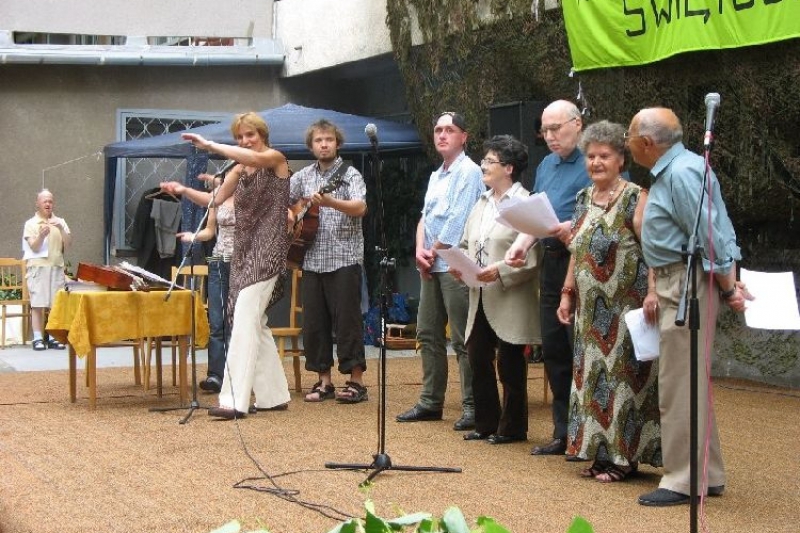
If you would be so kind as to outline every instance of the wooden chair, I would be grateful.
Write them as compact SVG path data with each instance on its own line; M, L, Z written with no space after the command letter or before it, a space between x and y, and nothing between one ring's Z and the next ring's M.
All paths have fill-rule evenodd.
M177 280L177 284L188 289L192 288L191 278L192 272L194 277L194 288L197 298L200 298L205 309L208 310L207 293L208 265L196 265L192 266L184 266L179 270L177 266L172 266L172 280ZM157 379L159 392L161 388L161 362L160 355L163 344L162 338L147 338L146 359L144 363L144 386L145 390L149 389L152 354L154 347L157 351ZM172 362L172 380L173 386L177 386L177 357L179 349L178 338L173 336L168 342L171 350Z
M8 318L22 318L22 343L26 343L30 336L31 328L31 310L27 284L25 277L26 268L25 261L12 258L0 258L0 306L0 348L6 348L6 326ZM8 306L20 306L20 311L9 311Z
M302 271L298 269L292 269L290 302L289 313L289 325L286 327L280 327L270 328L276 343L281 360L288 355L293 356L293 363L295 382L295 390L302 393L301 380L300 358L303 352L299 345L300 338L302 331L301 319L302 311L301 289L300 285L302 276ZM289 345L287 348L287 341Z

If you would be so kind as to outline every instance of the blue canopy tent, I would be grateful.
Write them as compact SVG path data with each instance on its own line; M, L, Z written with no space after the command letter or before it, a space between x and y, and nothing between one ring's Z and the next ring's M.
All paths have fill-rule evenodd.
M323 109L309 108L292 104L286 104L280 107L259 112L270 128L270 146L282 152L290 159L306 159L312 157L305 143L305 132L309 125L323 117L335 124L344 132L345 144L340 150L341 155L355 158L367 154L371 149L371 145L364 131L367 124L376 124L380 154L402 155L422 152L422 144L416 129L413 125L349 114ZM186 158L189 168L205 167L208 154L198 152L191 144L181 138L181 134L188 132L197 133L208 139L218 143L235 144L230 131L231 118L218 123L153 137L109 144L103 149L106 160L104 206L104 255L107 263L110 257L112 225L118 158L130 157L141 158Z

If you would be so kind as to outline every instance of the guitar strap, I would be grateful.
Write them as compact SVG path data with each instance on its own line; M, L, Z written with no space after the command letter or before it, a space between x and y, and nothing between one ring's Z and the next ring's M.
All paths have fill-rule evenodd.
M337 171L332 174L328 181L326 185L333 183L342 177L347 171L351 166L343 161L337 170Z

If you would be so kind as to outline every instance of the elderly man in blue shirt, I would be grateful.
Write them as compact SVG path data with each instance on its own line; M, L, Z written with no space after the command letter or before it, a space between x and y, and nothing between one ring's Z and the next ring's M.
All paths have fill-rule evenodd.
M533 193L545 192L560 222L557 228L550 237L542 239L544 254L540 269L540 315L543 359L553 397L552 414L554 427L552 440L531 450L531 455L563 455L567 446L568 413L573 367L573 328L559 322L556 312L559 306L570 259L570 254L564 243L570 238L571 223L578 191L591 184L585 165L584 156L577 146L583 125L581 112L574 103L564 100L557 100L546 107L542 114L541 133L547 143L551 153L543 159L537 169ZM521 234L506 254L506 262L512 266L521 266L529 249L537 241L532 236Z
M443 157L443 164L431 175L416 235L416 265L421 277L421 284L417 328L423 371L423 385L419 400L412 408L396 416L397 422L409 422L441 420L448 378L448 364L446 346L446 324L450 329L450 338L459 366L461 393L462 416L454 424L454 430L463 431L475 428L472 375L464 340L469 303L468 288L448 273L448 264L437 254L437 250L459 245L470 210L485 190L480 167L465 155L464 148L468 136L464 117L459 113L445 112L438 117L434 129L434 140L437 152Z
M672 110L664 108L648 108L640 111L632 120L627 133L628 146L635 162L650 170L652 183L643 221L642 247L646 262L651 270L648 294L644 302L646 320L658 325L661 334L658 376L664 472L658 489L639 497L639 503L648 506L665 506L689 503L690 485L690 328L675 326L675 320L685 273L682 251L693 231L702 189L705 163L703 158L687 150L683 144L681 123ZM699 379L698 412L698 465L707 465L707 478L699 474L697 493L718 496L724 492L725 474L713 407L708 405L710 378L706 361L712 355L705 347L707 338L713 339L720 300L736 311L743 311L746 299L753 299L742 283L736 280L735 262L741 258L733 226L728 216L716 176L709 170L709 191L703 200L698 239L703 255L702 266L696 265L700 323L698 349L706 357L698 357L697 366Z

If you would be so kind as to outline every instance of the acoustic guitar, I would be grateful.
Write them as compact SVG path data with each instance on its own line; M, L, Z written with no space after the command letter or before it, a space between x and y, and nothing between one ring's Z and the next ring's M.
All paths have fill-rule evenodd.
M292 229L293 238L287 256L287 263L290 268L301 268L306 251L314 241L319 227L319 205L313 205L309 198L301 198L290 208L296 219ZM329 182L319 189L318 194L328 194L339 188L344 183L344 175L349 165L342 164L335 174L330 178Z

